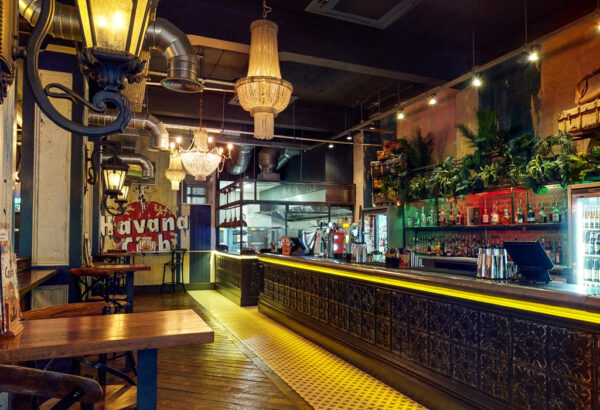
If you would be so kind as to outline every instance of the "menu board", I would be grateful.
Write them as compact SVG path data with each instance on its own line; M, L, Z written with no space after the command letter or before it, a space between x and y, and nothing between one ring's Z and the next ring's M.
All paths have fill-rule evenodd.
M0 300L2 303L0 305L0 335L13 335L19 333L22 329L20 322L21 317L17 275L16 274L16 255L12 252L11 243L2 232L6 232L6 227L0 226L0 233Z

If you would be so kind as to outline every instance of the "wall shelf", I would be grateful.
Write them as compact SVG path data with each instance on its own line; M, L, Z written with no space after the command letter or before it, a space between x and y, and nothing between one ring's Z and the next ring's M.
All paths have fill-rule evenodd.
M567 229L567 223L525 223L523 224L497 225L459 225L442 226L420 227L405 227L406 230L419 231L470 231L493 230L516 230L520 229L527 230L560 230Z

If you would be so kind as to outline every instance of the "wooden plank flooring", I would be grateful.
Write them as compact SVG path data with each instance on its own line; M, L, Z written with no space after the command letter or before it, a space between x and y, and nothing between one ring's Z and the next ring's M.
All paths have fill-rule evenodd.
M195 409L200 408L223 409L241 408L248 409L278 409L309 408L308 404L226 329L192 298L186 294L180 293L173 295L168 294L160 295L153 294L137 295L135 301L135 312L160 310L193 308L215 331L215 342L207 345L187 346L159 350L158 359L158 405L160 409Z

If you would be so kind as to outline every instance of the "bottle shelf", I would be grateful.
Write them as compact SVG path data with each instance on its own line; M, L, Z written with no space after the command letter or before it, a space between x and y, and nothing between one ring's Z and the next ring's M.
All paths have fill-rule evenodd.
M406 230L425 231L466 231L491 230L513 230L520 229L543 230L560 230L567 229L567 223L523 223L525 224L495 225L461 225L439 226L417 227L405 227Z
M586 258L600 258L600 254L584 254L583 256Z

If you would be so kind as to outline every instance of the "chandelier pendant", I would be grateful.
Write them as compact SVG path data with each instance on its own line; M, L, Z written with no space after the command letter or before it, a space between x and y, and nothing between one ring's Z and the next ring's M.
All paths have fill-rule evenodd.
M194 141L192 146L189 150L180 152L181 161L186 171L198 181L203 181L215 171L221 171L224 164L223 160L227 158L222 155L222 150L215 148L209 150L208 145L208 134L206 130L202 129L198 130L194 130Z

